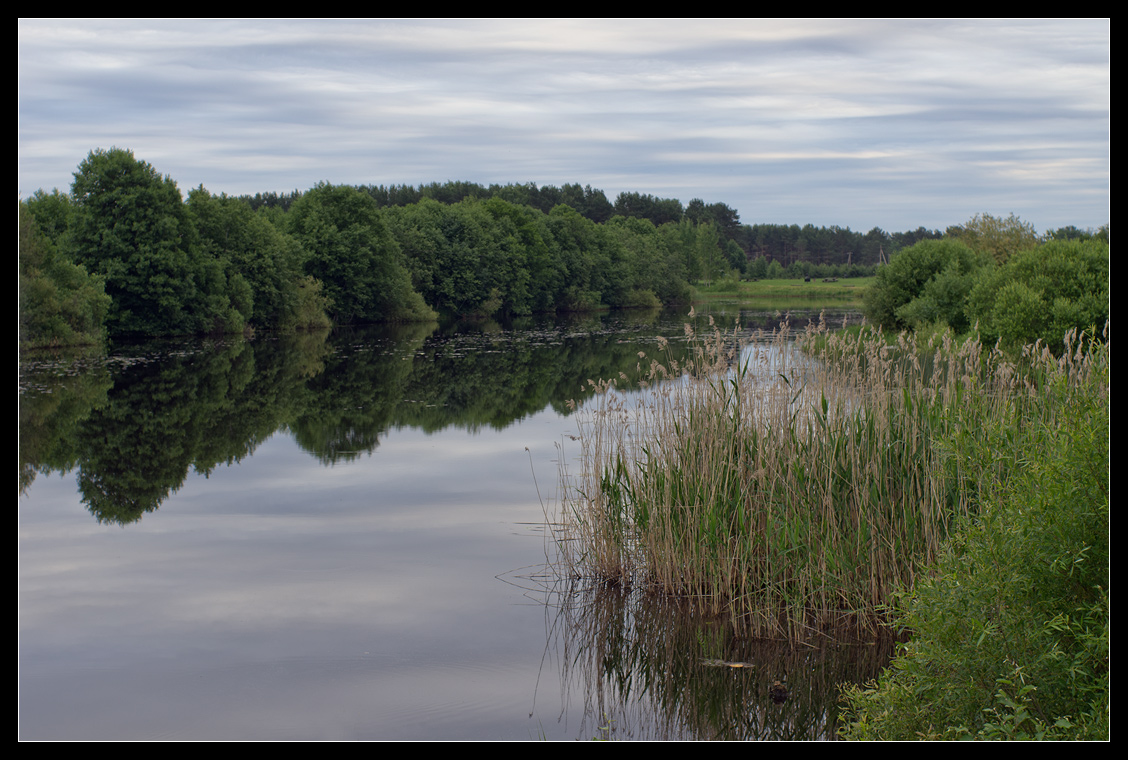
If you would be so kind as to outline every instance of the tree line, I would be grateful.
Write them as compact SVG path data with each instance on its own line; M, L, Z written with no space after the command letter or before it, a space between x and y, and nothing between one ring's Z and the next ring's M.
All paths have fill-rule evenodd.
M546 312L654 306L687 301L691 285L725 278L871 275L878 261L910 241L944 234L922 230L890 236L877 228L864 235L836 227L740 224L739 213L725 204L660 198L638 193L620 193L614 203L592 186L483 185L465 182L356 187L322 183L309 190L236 197L214 195L200 185L183 197L175 181L124 149L93 150L78 167L69 193L39 191L20 203L20 344L26 346L96 343L105 337L242 332L250 328L286 331L349 323L430 320L439 314L488 317Z

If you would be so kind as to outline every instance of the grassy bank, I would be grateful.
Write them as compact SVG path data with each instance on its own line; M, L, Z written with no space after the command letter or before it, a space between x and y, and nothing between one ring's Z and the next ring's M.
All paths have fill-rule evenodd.
M733 298L753 300L785 300L790 304L801 303L808 299L836 303L861 302L862 294L874 281L873 277L841 279L833 282L814 280L807 282L801 279L787 279L748 281L724 279L709 285L698 284L692 288L693 300L708 300L716 298Z
M1039 351L1012 360L973 341L937 340L923 355L907 337L891 348L879 334L830 335L815 331L799 337L798 343L820 341L827 361L811 360L786 332L744 345L738 337L710 330L692 362L683 365L662 356L642 357L629 392L606 380L578 413L583 453L580 470L567 475L565 560L574 574L686 597L704 614L726 616L745 635L799 639L827 629L874 635L887 619L884 611L898 589L908 589L937 562L956 523L976 513L983 495L1001 492L1024 467L1028 443L1044 430L1060 424L1067 409L1060 398L1094 393L1107 363L1107 349L1100 345L1059 359Z
M1012 479L1003 485L989 472L985 480L995 487L980 489L975 516L962 520L928 575L896 597L896 626L913 634L889 669L875 682L845 691L843 736L853 739L1108 739L1110 734L1109 415L1107 348L1099 345L1093 375L1074 387L1061 376L1048 379L1039 391L1057 410L1052 420L1036 424L1019 440L1012 440L1014 425L997 421L973 437L951 442L951 449L970 472L991 471L999 451L1015 462Z

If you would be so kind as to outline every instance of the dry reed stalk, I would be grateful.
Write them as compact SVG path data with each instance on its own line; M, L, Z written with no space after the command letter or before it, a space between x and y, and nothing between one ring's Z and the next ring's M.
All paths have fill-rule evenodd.
M712 328L691 360L680 367L640 354L636 390L622 390L613 382L588 382L597 393L577 413L584 457L576 480L566 483L567 561L576 575L649 588L686 597L704 614L727 615L751 635L799 637L852 616L859 630L872 630L896 587L907 587L935 556L955 516L968 513L980 491L1004 482L1013 463L1002 456L991 482L971 481L957 455L958 440L1002 427L1014 433L1055 411L1040 403L1039 388L1050 382L1081 383L1093 359L1078 347L1057 359L1045 351L1031 351L1017 363L970 340L958 345L948 336L920 348L905 334L890 349L878 333L838 335L821 328L800 336L799 344L822 344L823 361L805 354L785 329L749 342Z

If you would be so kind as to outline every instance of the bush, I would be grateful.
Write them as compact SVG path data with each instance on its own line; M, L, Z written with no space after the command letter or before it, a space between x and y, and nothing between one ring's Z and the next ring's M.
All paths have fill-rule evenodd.
M1091 336L1103 327L1109 316L1109 245L1095 239L1087 241L1051 241L1035 249L1019 253L1004 266L983 272L968 296L969 318L979 323L981 335L990 340L1001 340L1004 346L1012 349L1040 340L1056 353L1063 351L1063 337L1069 330L1088 331Z
M863 305L867 318L886 329L899 330L912 327L925 322L944 322L959 333L966 329L965 302L974 282L973 276L988 260L957 240L924 240L895 254L889 264L877 270L874 284L863 295Z
M634 289L627 293L621 308L634 309L660 308L662 304L658 298L652 291L640 289Z
M977 738L982 739L1107 739L1109 735L1109 454L1107 350L1097 350L1099 370L1087 387L1050 389L1046 403L1060 403L1066 408L1061 427L1043 426L1017 451L1002 429L949 447L951 455L967 472L993 466L1002 450L1013 460L1032 462L1011 484L986 495L976 516L966 522L936 566L936 573L899 597L899 623L913 638L877 683L846 690L843 736L853 739Z

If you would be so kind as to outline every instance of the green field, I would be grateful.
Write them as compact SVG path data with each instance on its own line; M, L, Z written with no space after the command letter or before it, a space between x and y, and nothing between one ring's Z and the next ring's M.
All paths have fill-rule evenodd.
M841 279L835 282L824 282L820 280L805 281L800 279L787 279L748 281L723 280L707 286L698 284L693 290L693 300L732 299L784 299L792 302L809 300L831 301L836 303L849 302L860 302L863 293L874 281L873 277Z

